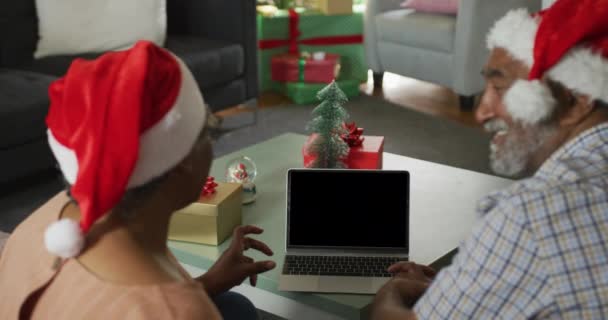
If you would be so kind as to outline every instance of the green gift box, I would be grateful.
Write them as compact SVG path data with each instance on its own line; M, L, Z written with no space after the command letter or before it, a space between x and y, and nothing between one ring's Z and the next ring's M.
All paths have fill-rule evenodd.
M327 86L327 84L296 82L290 82L286 83L283 83L278 86L280 92L291 98L295 103L301 105L318 103L319 101L316 96L318 92ZM337 82L340 88L349 98L358 96L360 93L359 87L361 82L357 80L341 80Z
M359 83L367 81L367 66L363 41L363 12L361 8L355 6L354 14L327 16L318 11L307 10L300 8L293 10L280 10L272 17L257 16L257 28L259 45L258 60L260 87L262 91L285 91L284 84L272 81L271 72L271 60L273 56L286 53L313 52L324 52L341 55L341 71L338 81L352 80Z

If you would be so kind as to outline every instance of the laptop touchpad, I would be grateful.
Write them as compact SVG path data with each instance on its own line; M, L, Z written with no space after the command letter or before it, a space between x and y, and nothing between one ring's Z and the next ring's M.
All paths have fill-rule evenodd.
M319 280L319 290L323 292L371 292L373 282L371 278L353 277L342 277L322 276Z

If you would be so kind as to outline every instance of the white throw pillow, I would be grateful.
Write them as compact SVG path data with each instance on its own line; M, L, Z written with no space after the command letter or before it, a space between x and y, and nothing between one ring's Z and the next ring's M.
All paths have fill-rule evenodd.
M551 6L556 0L544 0L542 1L543 7L543 9L545 9Z
M36 0L37 11L39 22L39 41L34 57L40 58L45 56L102 52L127 49L133 45L139 40L148 40L162 46L166 37L167 22L166 11L166 0Z

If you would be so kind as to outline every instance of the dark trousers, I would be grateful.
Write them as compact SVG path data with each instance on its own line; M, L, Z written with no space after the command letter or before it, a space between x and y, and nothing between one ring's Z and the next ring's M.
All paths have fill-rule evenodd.
M257 310L250 300L241 294L229 291L211 298L225 320L234 320L238 319L247 320L258 320L258 315Z

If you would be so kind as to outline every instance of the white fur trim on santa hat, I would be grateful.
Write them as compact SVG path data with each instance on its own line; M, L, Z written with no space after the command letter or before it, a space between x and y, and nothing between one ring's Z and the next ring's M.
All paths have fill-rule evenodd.
M206 122L207 112L201 92L193 76L186 65L179 58L175 57L180 66L182 77L181 87L174 108L158 123L141 135L139 155L140 161L138 161L127 187L129 188L140 186L165 173L176 166L190 153L200 134Z
M531 16L526 8L510 10L504 17L497 21L493 28L490 31L487 38L487 45L488 49L502 48L507 50L513 57L525 63L530 67L534 64L534 49L535 39L538 28L538 22L535 18Z
M598 53L594 53L591 48L575 47L566 54L556 66L549 70L548 74L551 79L559 82L568 88L580 94L588 95L592 101L598 99L608 103L608 60Z
M531 81L523 80L517 80L512 86L505 95L504 100L507 110L513 119L522 123L533 125L547 119L551 116L556 105L556 102L549 88L538 80Z
M53 223L49 226L47 228L44 235L45 246L50 253L63 258L71 258L77 256L83 248L85 244L84 236L77 221L69 219L62 219Z
M66 181L71 184L74 184L77 176L78 170L78 163L76 155L73 151L69 149L62 144L57 141L50 129L47 129L47 137L50 148L54 155L57 161Z
M174 56L180 66L182 77L181 87L174 106L160 121L141 135L140 140L139 158L126 188L134 188L142 185L165 173L178 164L190 153L206 121L206 109L202 95L194 78L189 70L181 60ZM67 181L71 184L75 183L78 173L78 163L75 153L57 141L49 129L48 134L48 140L51 148Z

